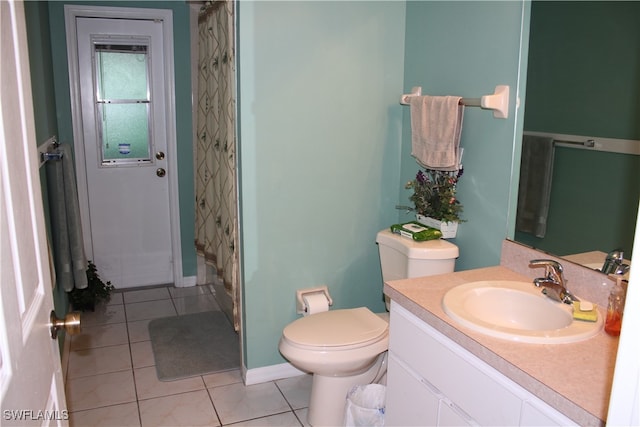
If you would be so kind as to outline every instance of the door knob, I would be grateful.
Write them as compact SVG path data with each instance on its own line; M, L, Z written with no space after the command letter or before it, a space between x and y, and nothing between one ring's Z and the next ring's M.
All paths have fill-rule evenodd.
M50 314L50 331L52 339L56 339L59 330L63 328L70 335L75 335L81 332L80 322L80 312L70 312L65 315L64 319L61 319L56 316L55 311L52 310Z
M165 155L163 151L158 151L155 156L157 160L163 160L165 157Z
M164 168L158 168L156 171L156 175L159 177L164 177L166 174L166 172Z

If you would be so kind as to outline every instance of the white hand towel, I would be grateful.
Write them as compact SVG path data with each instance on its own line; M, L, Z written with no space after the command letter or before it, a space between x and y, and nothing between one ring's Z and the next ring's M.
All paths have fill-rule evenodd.
M410 101L412 140L412 154L421 165L430 169L449 171L460 169L460 157L459 146L464 110L464 106L459 104L461 98L453 96L411 96Z

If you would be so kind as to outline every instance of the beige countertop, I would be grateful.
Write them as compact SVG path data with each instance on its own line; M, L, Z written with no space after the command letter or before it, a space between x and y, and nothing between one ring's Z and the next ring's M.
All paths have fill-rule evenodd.
M446 315L441 305L444 294L452 287L477 280L510 280L531 281L531 279L502 266L497 266L440 275L393 281L384 284L384 292L393 300L521 386L582 426L605 425L618 343L618 338L611 337L603 331L591 339L575 343L563 344L526 344L491 337L472 330L458 324ZM600 307L600 316L606 313Z

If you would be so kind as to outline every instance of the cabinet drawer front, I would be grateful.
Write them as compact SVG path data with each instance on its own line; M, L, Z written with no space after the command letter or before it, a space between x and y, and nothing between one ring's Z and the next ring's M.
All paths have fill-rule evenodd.
M439 396L426 386L421 380L408 370L391 355L388 363L387 390L392 391L387 393L385 407L385 424L389 426L431 426L436 425L438 418L438 412Z
M392 307L390 326L390 353L397 357L409 366L419 375L424 378L481 425L518 425L520 420L521 399L505 388L505 386L487 375L493 368L455 344L439 332L396 304Z

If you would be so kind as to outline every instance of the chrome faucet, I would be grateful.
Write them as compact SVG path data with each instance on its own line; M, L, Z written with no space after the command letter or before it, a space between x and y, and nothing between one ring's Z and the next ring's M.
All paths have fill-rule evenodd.
M543 288L542 293L554 300L568 304L572 304L575 301L579 301L579 299L570 293L566 287L567 280L564 278L562 265L556 261L548 259L536 259L530 261L529 266L532 267L536 267L545 266L545 277L533 279L535 286Z
M624 254L621 249L617 249L608 253L608 254L602 268L601 267L601 271L606 274L614 273L623 264L624 258Z

